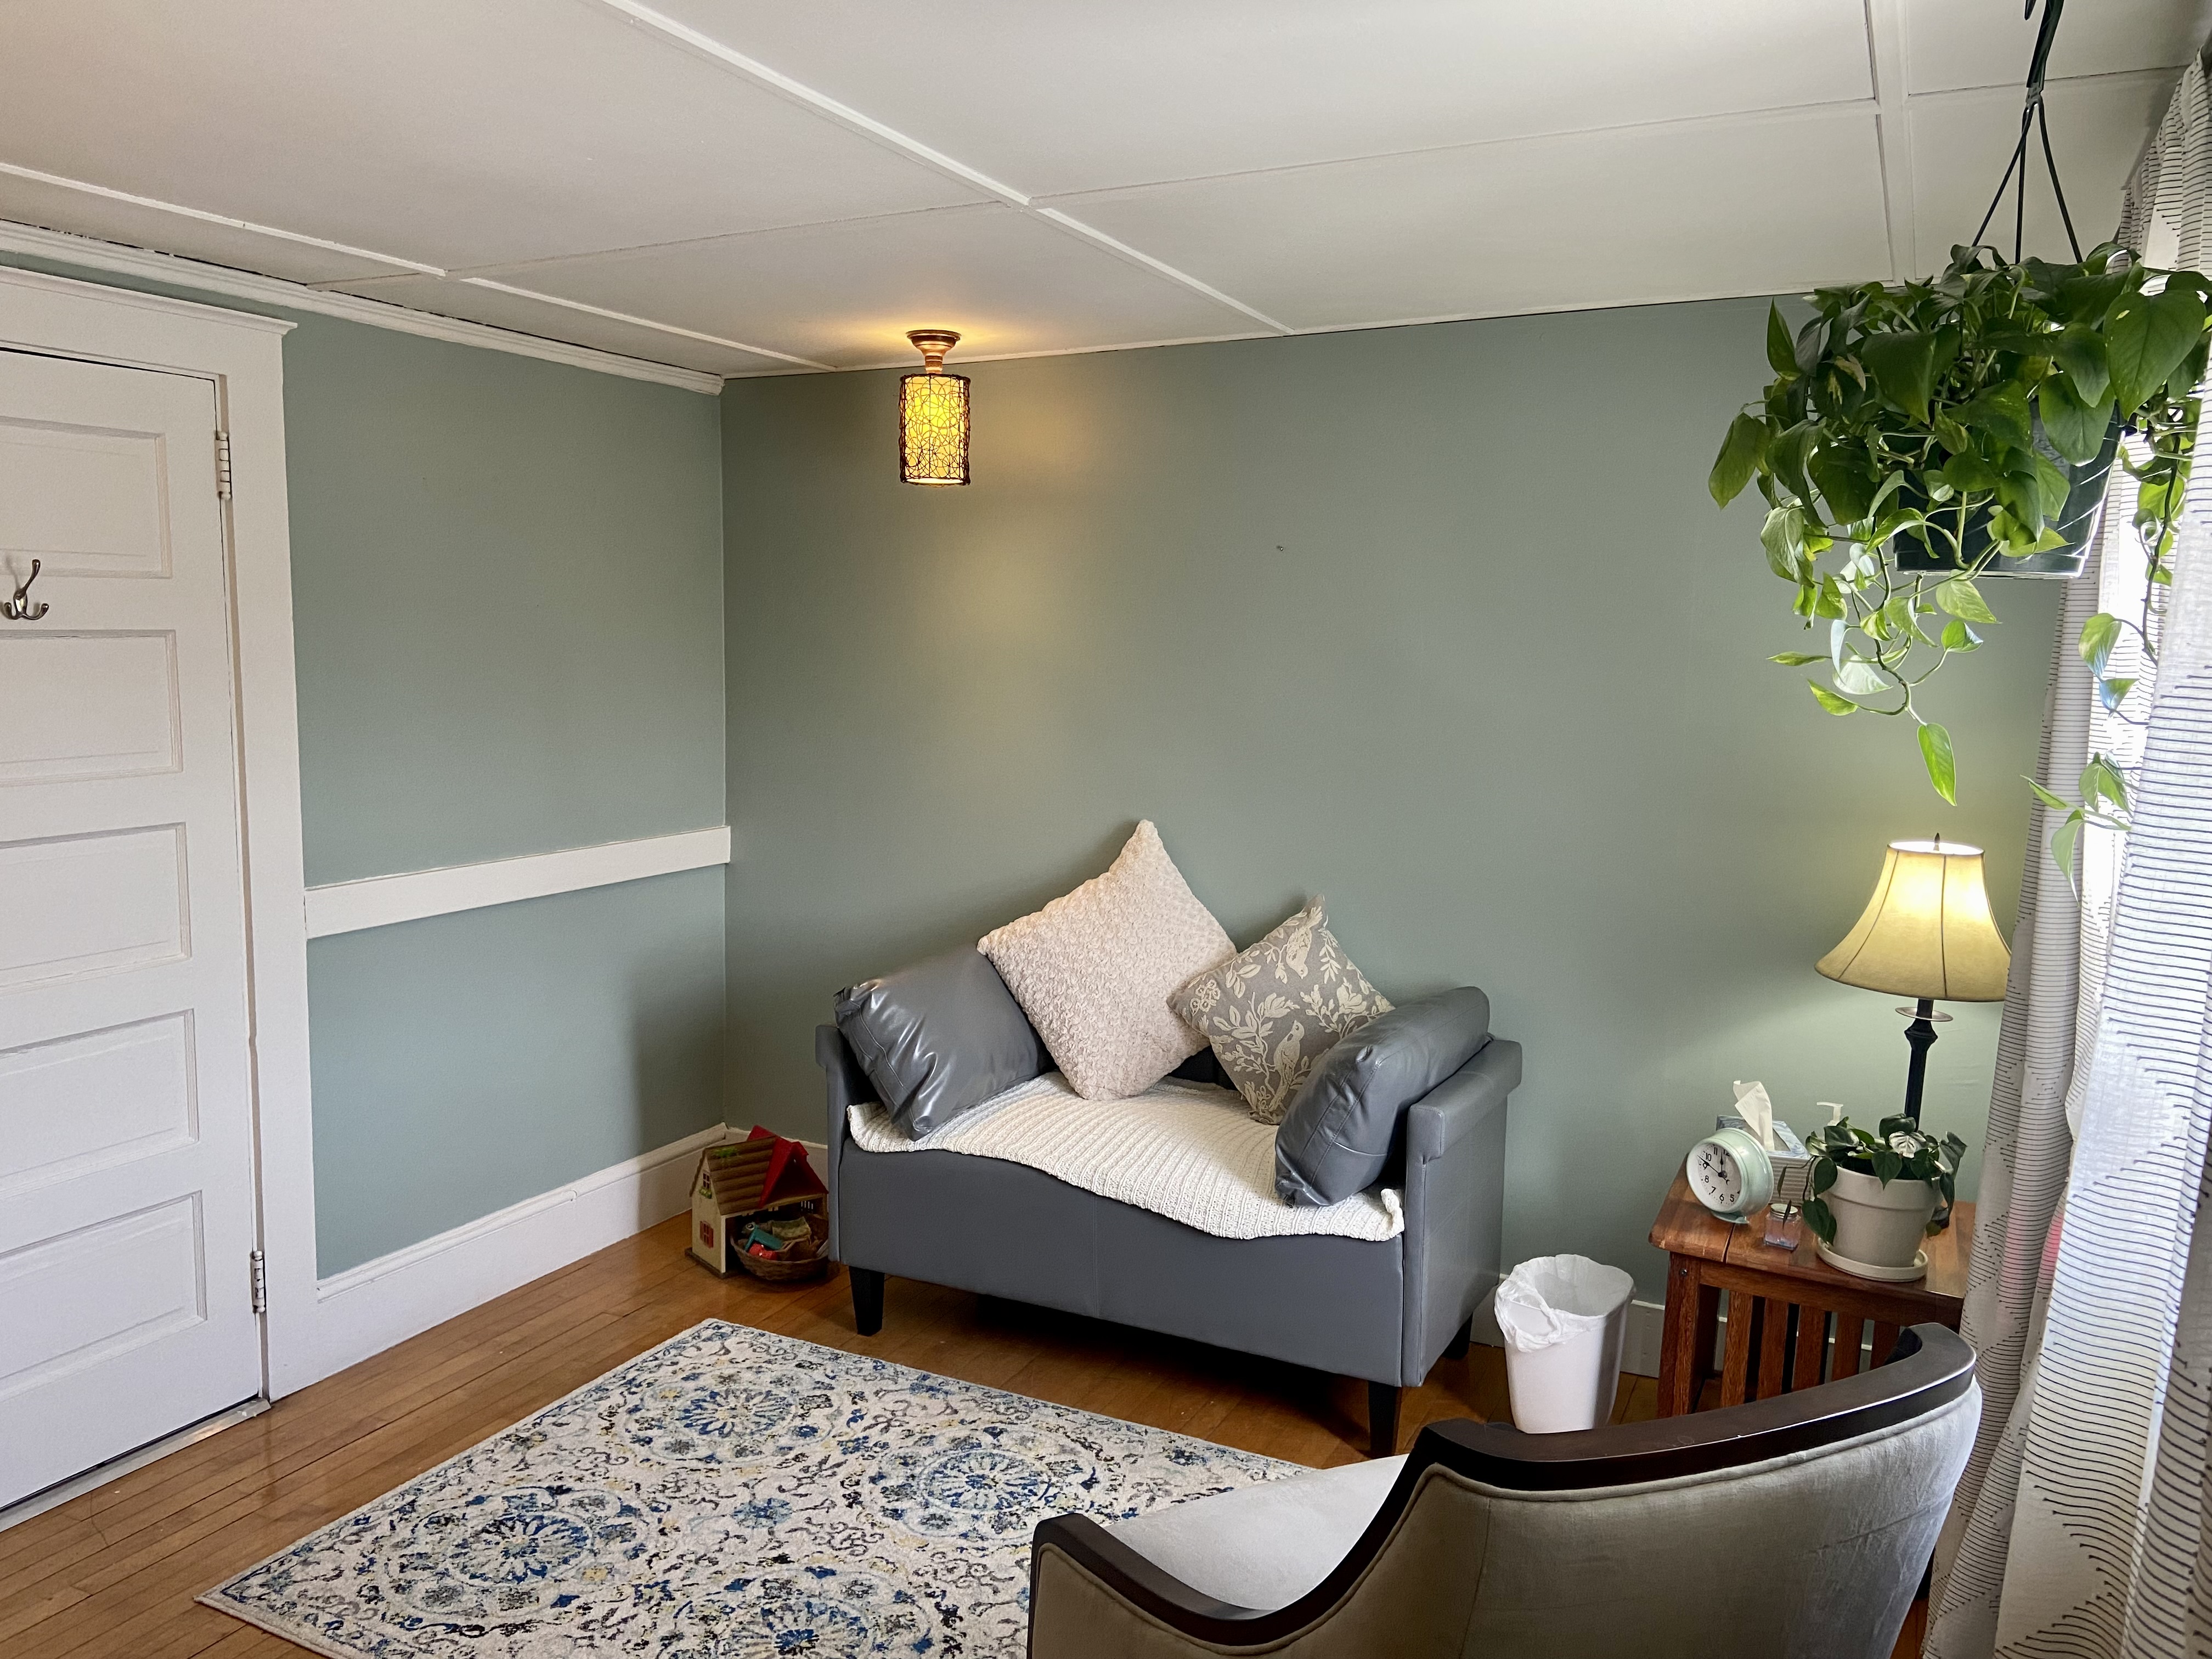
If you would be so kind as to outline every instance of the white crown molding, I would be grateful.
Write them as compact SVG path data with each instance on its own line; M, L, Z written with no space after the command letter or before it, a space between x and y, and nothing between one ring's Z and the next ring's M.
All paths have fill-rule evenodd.
M112 289L16 267L0 266L0 286L79 297L95 293L102 304L254 332L284 335L299 325L288 319L238 312L132 289Z
M307 938L314 939L726 864L732 860L732 836L727 825L704 830L311 887L304 894Z
M437 314L148 250L0 220L0 250L50 258L81 267L155 280L234 298L251 300L410 334L520 356L617 376L662 384L709 396L720 394L724 377Z

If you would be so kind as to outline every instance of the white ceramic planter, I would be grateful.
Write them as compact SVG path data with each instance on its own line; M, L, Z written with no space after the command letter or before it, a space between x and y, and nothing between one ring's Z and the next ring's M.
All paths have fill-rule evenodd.
M1885 1186L1873 1176L1838 1167L1834 1185L1824 1195L1837 1226L1834 1243L1820 1246L1822 1256L1848 1272L1899 1280L1917 1278L1925 1268L1920 1253L1927 1226L1937 1206L1940 1195L1932 1182L1898 1178Z

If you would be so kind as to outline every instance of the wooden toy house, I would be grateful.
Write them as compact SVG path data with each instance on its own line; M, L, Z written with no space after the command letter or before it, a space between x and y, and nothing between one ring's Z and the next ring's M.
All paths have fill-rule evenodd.
M803 1145L757 1126L746 1139L708 1147L702 1152L694 1185L690 1253L714 1272L726 1276L743 1270L736 1259L750 1224L768 1212L817 1212L828 1189L812 1170Z

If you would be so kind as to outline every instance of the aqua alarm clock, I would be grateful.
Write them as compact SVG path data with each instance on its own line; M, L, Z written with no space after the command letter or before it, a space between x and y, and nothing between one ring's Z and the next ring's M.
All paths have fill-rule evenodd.
M1692 1194L1709 1209L1730 1222L1741 1223L1765 1210L1775 1200L1776 1175L1773 1158L1755 1136L1741 1127L1723 1127L1692 1146L1686 1160L1686 1176Z

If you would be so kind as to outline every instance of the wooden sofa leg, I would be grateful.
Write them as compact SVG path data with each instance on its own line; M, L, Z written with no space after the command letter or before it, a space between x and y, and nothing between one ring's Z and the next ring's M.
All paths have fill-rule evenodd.
M1402 1390L1397 1386L1371 1382L1368 1385L1370 1426L1370 1456L1378 1458L1395 1455Z
M880 1271L849 1267L848 1270L856 1331L860 1336L872 1336L879 1333L882 1328L885 1275Z
M1445 1358L1455 1359L1465 1358L1469 1351L1472 1336L1472 1316L1456 1330L1443 1352Z

